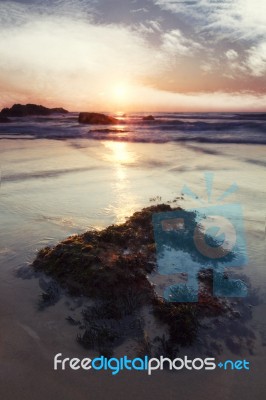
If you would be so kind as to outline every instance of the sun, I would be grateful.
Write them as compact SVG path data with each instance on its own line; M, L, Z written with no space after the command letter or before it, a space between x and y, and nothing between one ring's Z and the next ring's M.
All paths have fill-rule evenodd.
M120 83L122 84L116 84L118 85L114 86L113 92L116 99L117 100L123 100L125 99L128 92L128 89L126 84Z

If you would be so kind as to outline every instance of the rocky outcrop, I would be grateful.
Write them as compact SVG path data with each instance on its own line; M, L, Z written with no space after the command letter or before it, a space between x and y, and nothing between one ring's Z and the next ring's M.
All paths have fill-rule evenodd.
M143 117L143 121L153 121L156 119L151 115Z
M23 105L19 104L15 104L10 108L6 108L2 109L1 113L1 117L20 117L36 115L40 115L45 116L57 113L61 113L64 114L68 113L68 111L62 108L48 108L41 105L29 104Z
M232 321L239 319L238 310L233 308L233 304L223 298L213 297L213 269L202 269L197 276L199 284L198 302L180 302L177 297L179 292L183 297L185 292L181 285L172 286L171 300L165 299L158 293L151 277L156 269L156 246L152 221L154 214L181 211L189 223L189 231L193 232L197 222L196 212L173 208L168 204L160 204L137 211L122 224L109 226L102 230L91 230L79 235L73 235L55 246L47 247L40 250L32 265L37 273L42 271L55 280L50 283L41 278L39 282L43 291L39 305L40 309L54 305L60 298L61 287L73 296L85 296L90 299L90 304L87 303L81 314L81 320L74 319L76 313L66 317L70 325L78 327L77 341L87 349L91 349L109 357L127 340L134 338L136 345L136 354L150 355L162 354L173 359L177 356L180 347L189 346L198 339L202 325L212 327L214 318L222 322L227 334L225 338L218 324L214 333L215 340L221 342L232 336ZM194 260L199 262L199 253L191 247L190 236L180 234L180 240L174 241L174 251L191 252ZM149 324L154 327L153 337L148 338L144 328ZM239 336L239 346L245 344L244 337ZM209 338L201 342L203 347L209 345ZM240 325L239 332L246 331L245 325ZM200 335L202 341L205 335ZM168 246L172 246L171 240Z
M6 123L10 122L10 118L9 120L8 118L3 116L3 118L0 114L0 123Z
M105 115L106 114L97 113L85 112L81 112L79 115L79 123L88 124L98 124L103 125L118 124L120 121L117 119L113 117Z

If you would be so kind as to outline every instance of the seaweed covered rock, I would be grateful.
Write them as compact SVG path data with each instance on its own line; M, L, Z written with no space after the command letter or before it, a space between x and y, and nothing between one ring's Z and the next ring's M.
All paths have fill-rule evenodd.
M169 302L160 297L155 291L149 276L154 270L156 265L156 255L152 221L153 213L181 210L165 204L161 204L145 208L135 213L121 225L112 225L100 231L91 230L79 235L72 236L53 247L47 247L40 250L33 264L34 269L43 271L54 279L71 294L87 296L94 301L94 305L83 310L82 323L84 330L77 338L79 342L87 348L97 349L101 354L112 354L113 348L119 345L126 338L133 337L141 343L142 349L153 349L154 355L158 351L162 354L174 355L178 350L180 346L187 346L194 342L200 325L200 319L220 316L230 309L226 301L213 297L212 292L212 270L200 271L198 276L200 288L199 299L198 303L189 303ZM155 337L151 342L145 339L144 325L141 315L142 311L145 307L149 309L156 321L164 327L165 334L161 337ZM183 251L189 252L190 246L185 238L180 245ZM195 222L195 212L187 212L192 226ZM50 288L44 299L51 297ZM79 325L73 318L69 317L70 322ZM138 327L131 330L127 328L132 325Z
M152 214L155 212L172 210L169 204L145 208L141 212L137 212L123 224L110 226L100 231L88 231L81 235L76 235L68 238L52 248L48 247L40 250L33 264L34 268L43 270L54 278L72 293L95 297L117 297L120 292L126 291L130 287L136 290L146 291L150 296L151 290L151 285L147 279L146 274L152 270L155 264L155 246L152 225Z

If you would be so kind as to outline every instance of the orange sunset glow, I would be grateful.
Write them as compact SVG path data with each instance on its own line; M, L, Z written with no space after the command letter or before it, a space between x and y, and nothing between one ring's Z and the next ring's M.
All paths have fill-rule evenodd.
M265 74L266 70L266 41L266 4L264 0L236 0L220 3L200 0L196 2L175 2L168 0L146 0L135 2L116 1L115 14L111 2L74 0L61 2L48 1L44 3L27 1L12 2L0 1L0 86L1 92L0 107L9 106L14 103L37 103L49 106L61 105L72 111L91 109L112 111L120 108L128 111L157 110L166 111L223 111L227 110L250 111L264 111L266 102Z

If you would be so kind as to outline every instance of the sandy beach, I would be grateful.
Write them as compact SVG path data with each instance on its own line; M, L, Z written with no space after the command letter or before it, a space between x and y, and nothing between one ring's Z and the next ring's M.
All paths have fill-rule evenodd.
M156 144L85 140L14 140L2 139L0 148L2 175L0 198L1 222L0 258L1 262L1 307L2 323L1 336L2 382L1 389L6 399L18 398L44 399L57 392L57 399L83 398L89 394L92 399L105 399L107 390L112 390L112 397L121 396L132 399L149 391L149 396L159 399L163 396L174 398L185 393L201 399L211 396L218 384L220 388L216 395L217 399L232 398L250 398L251 391L259 399L263 398L263 362L265 355L265 305L262 300L265 296L265 272L264 265L265 191L262 185L265 175L263 164L265 153L263 147L242 145L186 144L174 143ZM166 202L179 196L184 184L188 184L202 198L206 197L203 172L207 170L215 172L215 187L213 195L217 197L235 180L240 190L234 195L245 207L245 224L249 255L249 265L243 272L251 281L252 288L259 294L259 304L252 305L252 317L247 323L247 328L254 332L254 349L251 354L246 348L241 349L239 354L234 354L225 346L221 357L248 357L253 366L253 373L233 372L235 378L218 370L212 373L212 380L205 372L192 375L188 371L176 373L165 372L148 377L140 373L124 373L114 378L106 372L97 377L97 373L52 371L53 356L60 351L68 356L85 357L87 353L75 340L77 328L69 325L65 319L68 314L79 312L81 306L80 299L63 296L55 306L39 311L37 305L41 290L38 278L31 276L29 265L36 256L36 251L48 245L54 245L70 235L83 232L93 227L102 228L114 223L121 223L135 211L158 202L157 195ZM182 207L190 207L192 200L185 198L179 202ZM185 350L185 354L196 352L194 347Z

